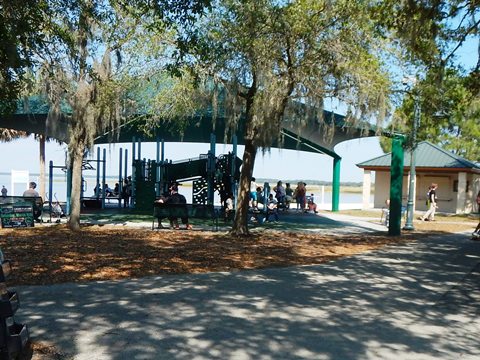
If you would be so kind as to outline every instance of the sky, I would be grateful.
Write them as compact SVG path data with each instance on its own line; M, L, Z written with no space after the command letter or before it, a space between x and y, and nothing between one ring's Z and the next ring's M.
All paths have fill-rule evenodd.
M333 159L326 155L292 150L274 149L264 155L260 152L257 156L254 172L255 178L266 178L282 180L298 179L332 181ZM357 163L365 161L383 154L377 137L352 140L338 144L334 150L342 157L341 166L341 182L361 182L363 178L363 171L356 166ZM9 174L11 170L27 170L32 173L39 173L38 144L33 138L15 140L9 143L0 143L0 172ZM196 157L200 154L207 154L210 144L178 143L165 143L165 158L171 160L179 160ZM118 176L119 162L118 158L119 148L128 149L129 158L129 167L132 153L131 144L119 143L120 144L100 145L101 149L105 148L107 156L107 176ZM46 145L46 153L47 163L52 160L55 166L65 165L65 154L66 146L49 141ZM149 159L156 159L156 143L143 143L141 157ZM232 151L232 145L217 144L216 149L217 156ZM243 146L238 146L238 155L241 159L243 153ZM96 172L92 171L84 173L94 176Z

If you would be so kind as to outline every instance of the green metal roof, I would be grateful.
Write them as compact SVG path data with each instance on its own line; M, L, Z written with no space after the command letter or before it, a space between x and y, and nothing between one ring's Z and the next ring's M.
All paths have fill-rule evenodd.
M461 157L447 151L438 146L426 141L418 143L415 154L415 164L416 168L442 168L446 169L451 168L462 168L476 170L480 171L480 166ZM362 168L381 167L390 168L391 160L391 152L373 159L357 164L358 167ZM410 151L405 151L404 156L404 167L410 167Z

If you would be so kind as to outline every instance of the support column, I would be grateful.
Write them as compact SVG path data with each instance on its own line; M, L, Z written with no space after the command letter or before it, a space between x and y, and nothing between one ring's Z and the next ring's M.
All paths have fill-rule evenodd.
M216 136L212 133L210 136L210 149L208 154L207 175L207 179L208 183L207 188L207 204L214 204L214 190L215 192L214 186L215 166L216 158L215 154L216 146Z
M53 189L53 161L50 161L49 164L49 185L48 195L49 208L50 220L51 222L52 207Z
M332 194L332 212L336 212L339 211L339 206L340 184L340 172L341 158L339 157L334 157L333 168Z
M122 178L122 166L123 162L122 160L123 150L121 147L119 150L119 165L118 184L119 184L118 191L119 191L118 195L117 195L119 199L118 203L118 207L121 208L121 201L123 185Z
M100 196L100 163L101 165L100 158L100 148L101 147L97 146L97 154L96 167L97 165L96 174L96 179L95 192L95 196L98 200Z
M370 204L371 186L371 171L369 170L364 170L363 179L363 191L362 195L363 203L362 209L366 209L370 208Z
M232 140L232 162L230 171L231 173L231 184L233 208L236 209L237 193L237 182L235 179L237 152L237 144L238 140L236 135L234 133Z
M72 165L73 165L71 160L69 160L67 166L67 185L66 204L66 215L70 215L71 207L71 201L72 183L72 176L73 170Z
M403 176L404 161L403 136L397 136L396 134L392 140L391 166L390 195L390 208L389 227L388 234L394 236L401 235L401 216L402 198Z
M458 186L457 199L456 210L456 214L461 214L465 213L465 209L467 184L467 175L465 172L462 172L458 173Z
M102 173L103 171L102 178L102 200L101 205L102 203L102 209L106 208L105 207L105 203L106 189L105 190L106 184L106 148L103 149L103 154Z

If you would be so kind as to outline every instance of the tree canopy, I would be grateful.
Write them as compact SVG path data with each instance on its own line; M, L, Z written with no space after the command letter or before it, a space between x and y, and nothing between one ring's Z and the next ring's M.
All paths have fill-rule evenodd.
M43 47L44 43L44 30L47 9L45 1L41 0L19 0L15 1L7 0L0 0L0 114L11 113L15 111L17 99L19 98L22 87L22 83L27 67L31 66L33 59L33 53Z
M247 234L248 190L258 149L268 149L276 139L281 141L281 123L286 117L299 124L309 121L325 125L325 131L330 134L331 126L322 118L324 99L334 98L346 104L349 122L367 119L383 119L387 110L390 79L382 58L386 45L383 38L379 37L367 2L302 0L289 2L266 0L252 1L227 0L215 2L200 24L194 44L190 44L175 65L198 85L190 87L192 97L198 96L197 88L202 86L210 94L214 112L224 108L231 132L236 131L239 117L245 117L245 128L239 130L245 137L245 147L236 216L233 231L237 234ZM159 108L171 110L174 106L168 97L161 97ZM177 117L182 114L173 113L169 116Z

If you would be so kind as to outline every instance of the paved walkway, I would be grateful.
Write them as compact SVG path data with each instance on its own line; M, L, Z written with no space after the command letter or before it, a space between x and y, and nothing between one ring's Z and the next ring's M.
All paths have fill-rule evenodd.
M131 280L45 286L17 287L22 303L16 319L28 324L35 340L52 343L74 359L378 359L480 359L480 243L470 241L467 233L426 239L414 244L394 246L322 265L224 273L177 276L162 276Z

